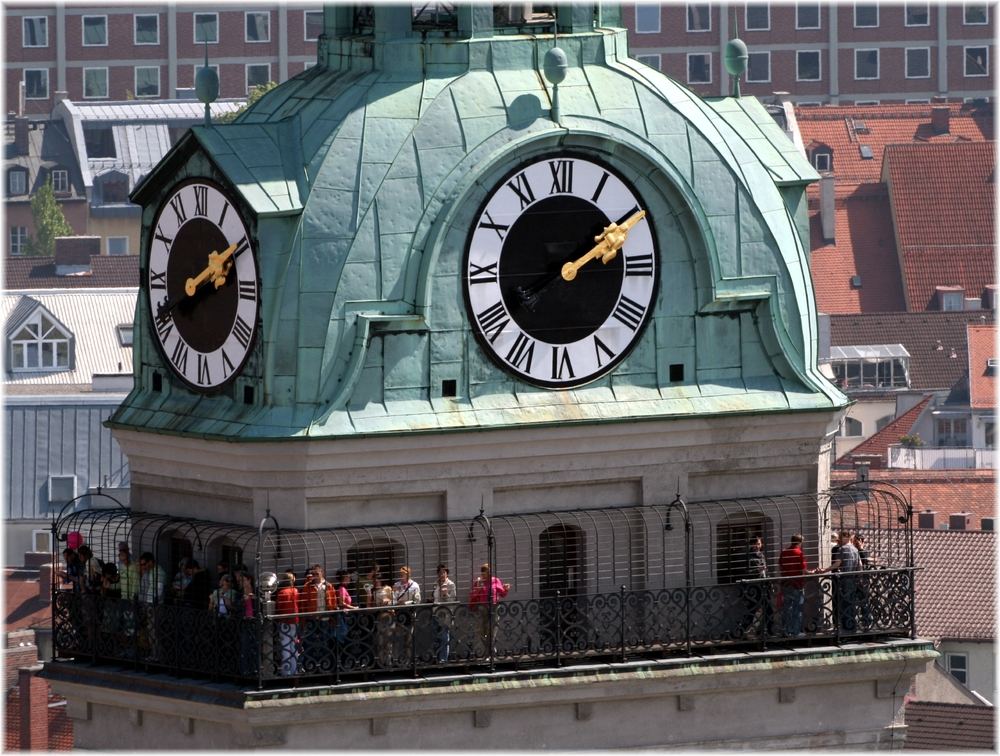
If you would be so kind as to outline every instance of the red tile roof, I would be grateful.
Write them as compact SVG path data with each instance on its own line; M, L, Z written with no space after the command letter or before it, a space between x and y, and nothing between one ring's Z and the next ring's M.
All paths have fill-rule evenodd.
M909 363L910 388L917 390L948 390L965 377L968 366L966 325L989 325L995 323L995 312L991 310L974 311L969 310L952 312L927 311L915 312L874 313L857 315L830 315L830 344L834 346L903 344L911 356Z
M906 309L904 300L888 196L884 191L876 192L859 192L836 203L835 243L828 243L823 239L820 212L816 211L810 213L811 249L810 264L818 311L840 314L867 312L902 311ZM860 276L861 286L856 288L851 282L854 275Z
M996 407L997 369L988 367L988 359L997 359L998 353L996 341L997 331L996 326L968 325L967 330L969 361L970 391L970 406L974 409L990 409Z
M950 751L976 749L996 750L995 707L962 704L914 701L908 701L905 705L904 721L907 727L903 750L925 750Z
M901 437L909 434L931 400L933 396L927 395L916 405L891 421L879 431L848 452L836 461L837 465L850 465L853 458L879 456L883 467L888 466L888 445L898 444Z
M39 702L36 711L31 712L33 717L47 716L49 728L47 751L66 751L73 750L73 722L67 715L64 699L49 691L46 699ZM7 751L22 750L20 734L21 710L19 689L16 687L8 691L5 704L4 731L4 746Z
M112 256L102 255L91 256L91 275L56 276L54 257L7 257L4 261L5 289L10 290L76 288L114 288L137 287L139 283L139 255Z
M39 581L37 577L29 579L18 577L16 571L8 569L5 573L4 582L4 604L6 613L4 628L6 632L43 625L49 625L51 621L51 604L39 599Z
M984 141L993 139L994 123L992 104L976 106L953 103L949 106L949 134L936 135L931 125L931 105L832 106L796 108L795 112L803 143L809 149L811 143L825 144L832 149L832 167L838 185L845 188L851 184L880 182L883 154L886 145L917 142L945 143L960 140ZM863 144L869 146L874 154L872 159L861 158L859 146ZM863 122L869 133L857 133L851 126L851 120Z
M996 283L994 252L995 147L993 142L891 145L886 148L883 174L888 188L909 310L938 309L934 286L961 286L969 297L981 297L986 285Z

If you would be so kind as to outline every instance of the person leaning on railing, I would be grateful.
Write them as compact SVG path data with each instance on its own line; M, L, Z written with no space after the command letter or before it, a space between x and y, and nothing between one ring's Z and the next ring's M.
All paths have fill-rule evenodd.
M482 563L480 570L480 576L475 579L470 592L469 605L471 611L478 616L480 635L488 654L491 647L490 632L490 617L489 606L494 605L510 591L510 585L491 575L491 568L489 563Z
M299 593L295 585L295 576L292 571L284 572L275 597L275 611L280 617L277 623L279 639L279 674L283 676L294 676L298 671L296 656L296 646L299 606Z

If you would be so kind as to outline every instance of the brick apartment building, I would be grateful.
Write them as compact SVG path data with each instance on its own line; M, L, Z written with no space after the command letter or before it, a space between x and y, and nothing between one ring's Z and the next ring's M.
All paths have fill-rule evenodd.
M634 3L623 7L623 21L628 30L631 55L687 85L701 96L726 95L731 87L723 59L726 42L737 35L749 46L748 72L741 84L741 93L765 97L778 90L791 93L796 104L868 104L894 102L926 102L938 94L958 101L993 97L995 82L993 63L995 28L991 5L984 3L912 3L884 4L811 2L785 3L672 3Z
M251 86L272 80L282 81L316 62L316 41L322 29L323 10L318 4L216 5L141 4L92 6L26 3L5 7L6 39L6 112L19 112L19 84L24 83L23 112L29 116L48 114L56 103L56 92L65 92L71 101L122 100L134 98L169 99L177 97L177 90L193 88L196 69L203 64L207 46L210 65L218 70L221 98L244 97Z

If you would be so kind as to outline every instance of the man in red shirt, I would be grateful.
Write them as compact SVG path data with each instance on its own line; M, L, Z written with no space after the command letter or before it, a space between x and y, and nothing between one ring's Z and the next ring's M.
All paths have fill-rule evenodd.
M284 574L275 598L276 604L275 611L277 615L281 615L278 624L280 659L279 673L283 676L292 676L297 673L296 644L297 628L299 621L298 614L300 610L299 603L299 592L295 585L295 574L289 571Z
M779 565L781 576L787 578L795 578L781 581L783 593L782 600L783 627L786 636L794 636L802 634L805 579L797 576L809 574L802 548L803 536L797 533L791 536L789 547L782 551L779 558Z

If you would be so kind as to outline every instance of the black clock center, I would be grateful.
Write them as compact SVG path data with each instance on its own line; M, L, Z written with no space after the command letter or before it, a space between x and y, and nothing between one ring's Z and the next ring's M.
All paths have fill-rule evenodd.
M207 265L209 252L223 252L230 244L216 225L206 220L195 218L186 222L179 230L173 242L167 273L167 289L170 300L180 302L173 311L173 320L179 333L190 347L204 353L212 352L221 347L232 329L238 306L238 286L236 272L231 270L224 285L217 290L212 283L206 283L191 297L185 298L186 279L196 277Z
M596 207L586 200L570 195L556 195L538 201L518 217L505 237L499 265L499 280L501 292L506 307L523 331L534 338L552 344L569 344L589 336L605 322L618 301L624 269L622 252L606 265L597 259L582 267L573 281L563 281L560 272L563 264L576 260L594 247L594 239L611 221Z

